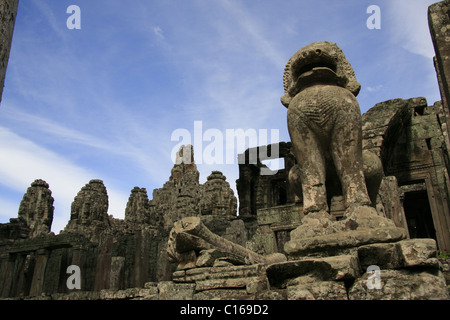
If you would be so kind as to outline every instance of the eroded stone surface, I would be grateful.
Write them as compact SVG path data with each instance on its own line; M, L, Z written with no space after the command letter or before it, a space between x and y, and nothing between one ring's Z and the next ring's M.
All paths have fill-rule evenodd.
M349 299L352 300L447 300L449 297L444 277L440 271L416 271L403 269L401 270L381 270L380 275L381 289L367 287L367 283L372 274L365 273L360 279L358 279L349 291Z
M322 281L311 281L306 283L293 285L287 287L287 299L290 300L348 300L347 293L344 282Z
M358 259L356 255L342 255L323 258L308 259L293 261L289 261L281 263L276 263L268 267L266 272L271 286L275 288L285 288L286 286L296 284L295 279L298 279L306 277L309 279L315 279L318 281L334 281L355 280L360 274L360 267Z
M292 257L291 259L312 253L320 254L322 252L325 254L330 254L331 252L338 253L342 250L353 248L366 244L384 242L391 242L400 240L405 237L404 229L398 228L384 229L386 228L377 228L375 229L362 229L309 238L300 240L301 239L293 240L287 242L284 249L287 254Z

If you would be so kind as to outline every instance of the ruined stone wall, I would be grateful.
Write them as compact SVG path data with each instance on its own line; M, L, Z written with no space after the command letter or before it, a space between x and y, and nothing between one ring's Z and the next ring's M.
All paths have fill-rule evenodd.
M168 232L154 224L136 204L139 200L133 188L126 211L127 219L121 220L107 215L108 198L106 189L101 180L95 179L82 188L74 200L72 207L71 218L64 230L58 235L49 232L48 218L44 213L48 212L50 190L45 182L41 180L35 181L24 196L18 218L12 219L10 223L0 225L0 297L19 297L71 292L66 283L69 276L66 272L68 267L72 265L79 266L81 273L81 291L97 291L107 289L116 290L134 287L143 287L146 282L168 280L174 270L168 261L166 251ZM147 203L143 208L149 208ZM41 201L35 201L38 197Z
M236 182L237 189L239 197L239 216L256 217L258 209L262 209L282 205L291 204L296 202L296 197L294 191L294 187L289 182L288 177L289 171L295 163L295 159L291 151L291 142L280 142L280 143L252 148L239 155L239 178ZM284 168L278 170L269 174L261 174L261 169L269 169L261 162L270 158L261 156L267 154L274 158L271 153L277 150L280 161L284 162ZM267 151L263 152L259 151L263 148Z
M449 164L448 159L449 155L446 140L446 117L441 102L437 102L430 107L424 97L406 99L394 99L377 104L363 115L364 124L363 129L364 140L362 148L372 151L382 159L385 176L395 176L400 188L400 195L405 202L405 194L417 195L424 194L429 204L429 212L425 211L421 215L430 215L432 219L430 226L433 230L428 231L428 235L436 239L438 243L439 250L443 252L450 252L450 235L448 231L450 224L450 216L448 199L450 194ZM414 228L420 228L420 225L414 226L412 221L413 209L406 204L405 213L410 223L409 227L412 238L424 235L414 235ZM424 205L424 210L428 210Z
M1 102L5 79L6 71L8 63L10 51L13 35L14 26L17 13L18 4L19 0L3 0L0 4L0 102Z
M102 180L94 179L81 188L72 203L70 219L64 230L58 236L50 232L53 215L53 200L48 184L42 180L36 180L28 189L21 203L18 218L11 219L10 223L0 225L0 298L35 296L72 292L65 283L69 276L66 272L67 268L72 265L79 266L81 273L81 291L98 292L102 290L123 290L127 288L143 288L145 283L167 281L171 279L176 266L168 260L167 249L169 231L177 220L189 216L201 216L207 226L216 233L231 241L244 245L248 239L248 234L244 223L236 216L237 200L225 176L220 171L214 171L203 185L199 183L199 173L192 158L184 159L181 148L179 158L171 172L169 179L162 188L153 191L153 199L149 200L146 189L137 187L132 189L125 211L125 220L116 219L108 214L108 192ZM193 147L189 146L187 150L191 152Z

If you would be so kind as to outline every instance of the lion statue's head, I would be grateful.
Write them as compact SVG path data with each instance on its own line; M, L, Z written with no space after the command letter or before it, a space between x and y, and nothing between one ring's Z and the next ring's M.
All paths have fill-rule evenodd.
M291 101L301 90L312 82L319 83L324 83L331 82L347 89L356 96L359 93L361 86L357 81L353 69L340 48L334 43L326 41L319 41L310 44L302 48L293 55L287 63L285 68L283 80L284 84L284 96L281 97L281 101L284 106L288 107Z

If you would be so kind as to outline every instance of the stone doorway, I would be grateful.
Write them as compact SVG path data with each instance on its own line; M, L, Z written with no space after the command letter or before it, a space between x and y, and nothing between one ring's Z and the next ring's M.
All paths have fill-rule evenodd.
M404 197L404 209L408 227L408 230L411 238L431 238L436 240L436 232L433 221L430 204L428 198L426 190L421 190L419 191L405 192Z

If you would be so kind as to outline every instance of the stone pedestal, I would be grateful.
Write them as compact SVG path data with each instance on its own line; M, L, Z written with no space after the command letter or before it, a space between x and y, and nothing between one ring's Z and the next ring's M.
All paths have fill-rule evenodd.
M319 258L306 258L272 265L268 267L266 273L272 290L277 289L286 290L287 300L445 300L449 299L449 295L445 280L441 270L441 266L437 258L436 243L433 239L409 239L390 243L378 243L365 245L355 248L351 254Z
M380 243L391 242L401 240L406 238L407 234L406 230L395 225L393 221L380 215L374 208L367 206L358 206L347 209L342 220L336 221L326 212L317 212L309 214L302 219L302 224L290 233L290 240L285 244L284 249L290 260L301 259L306 256L331 256L350 253L356 250L358 246L374 243Z

